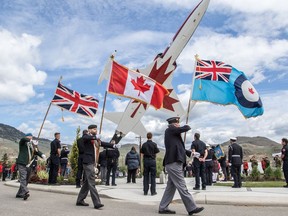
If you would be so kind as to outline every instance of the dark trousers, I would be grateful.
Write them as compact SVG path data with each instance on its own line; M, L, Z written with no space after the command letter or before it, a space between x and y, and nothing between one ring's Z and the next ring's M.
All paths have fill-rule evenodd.
M2 176L2 181L6 181L7 173L7 171L3 171Z
M107 162L107 166L106 181L106 185L109 185L110 181L110 174L112 170L112 185L113 185L117 184L115 183L116 173L117 167L117 163L113 161L114 162L109 162L109 159Z
M84 183L85 178L85 174L83 172L83 155L79 155L78 160L78 168L76 178L76 186L81 186L81 179L82 179ZM82 178L83 175L83 180Z
M18 164L18 168L20 177L19 176L20 185L19 189L16 195L17 196L23 196L30 191L28 189L27 187L29 178L31 173L31 169L30 167L26 167L25 165Z
M94 207L99 205L100 204L101 204L100 198L95 186L96 185L95 178L95 171L94 166L93 164L87 165L89 164L84 164L83 167L85 176L86 176L80 191L77 199L77 203L79 203L83 201L87 196L89 191L90 191L90 195L93 202Z
M231 172L233 177L234 183L234 185L232 186L236 187L240 187L242 186L241 177L241 165L232 165L231 168Z
M61 163L61 175L64 177L66 173L67 163Z
M201 178L202 188L205 188L206 186L206 181L205 166L205 162L200 162L199 160L195 158L193 162L194 167L195 171L195 188L200 188L200 176Z
M212 161L210 162L205 162L205 166L206 170L205 169L206 177L206 185L212 185L213 181L213 172L212 174L213 165Z
M143 172L144 178L143 184L144 186L144 193L147 194L149 189L149 175L150 177L151 186L150 189L151 194L157 193L156 192L156 160L151 158L152 159L144 159L144 174Z
M227 169L226 171L227 165L225 160L222 160L220 163L221 168L224 176L224 181L227 181L228 180L227 175Z
M131 169L133 170L128 170L127 181L127 183L130 183L131 181L131 177L132 179L132 183L136 183L136 175L137 169Z
M49 176L48 183L51 184L55 184L57 183L57 179L59 167L59 164L57 164L51 163L50 166L49 172Z
M284 176L287 184L288 186L288 161L284 161L283 164L283 170Z

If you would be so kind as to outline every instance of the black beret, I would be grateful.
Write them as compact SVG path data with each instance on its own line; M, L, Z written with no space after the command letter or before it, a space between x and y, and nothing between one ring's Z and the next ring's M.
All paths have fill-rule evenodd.
M179 123L180 117L173 117L169 118L165 121L168 121L169 124L175 123Z
M88 129L92 129L97 128L97 125L90 125L89 124Z

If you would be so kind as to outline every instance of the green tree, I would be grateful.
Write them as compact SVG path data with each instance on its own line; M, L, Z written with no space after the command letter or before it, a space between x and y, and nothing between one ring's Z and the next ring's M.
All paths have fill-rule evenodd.
M69 162L71 166L72 174L72 175L75 179L78 169L78 157L79 153L77 145L77 141L80 137L80 127L78 127L76 131L76 137L73 143L71 151L69 155Z
M3 162L7 162L9 159L8 155L6 154L8 153L4 153L3 158L2 156L2 160Z

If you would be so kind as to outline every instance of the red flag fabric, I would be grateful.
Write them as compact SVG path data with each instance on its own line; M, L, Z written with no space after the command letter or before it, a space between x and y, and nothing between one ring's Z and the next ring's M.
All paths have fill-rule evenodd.
M162 108L163 104L164 97L170 93L165 87L158 83L154 80L142 74L135 71L129 69L121 65L114 61L112 61L111 71L110 78L108 86L108 92L114 94L134 99L151 105L158 109Z

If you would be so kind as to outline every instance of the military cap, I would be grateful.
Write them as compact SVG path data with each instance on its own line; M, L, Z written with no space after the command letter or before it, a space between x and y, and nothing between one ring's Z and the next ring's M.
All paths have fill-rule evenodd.
M233 141L237 141L237 138L235 137L230 137L230 140Z
M179 123L180 117L170 117L172 118L168 118L166 121L170 124L175 123Z
M90 125L89 124L88 129L92 129L97 128L97 125L92 125L94 124Z

